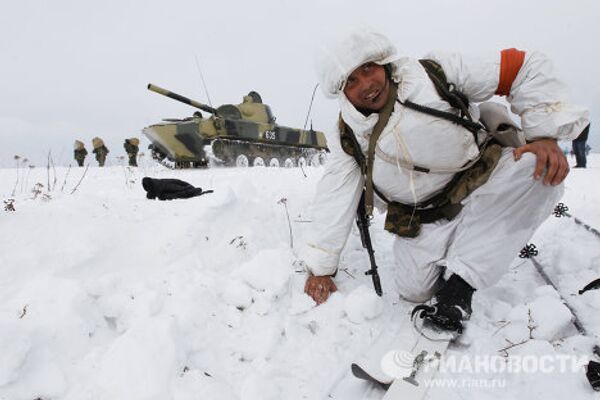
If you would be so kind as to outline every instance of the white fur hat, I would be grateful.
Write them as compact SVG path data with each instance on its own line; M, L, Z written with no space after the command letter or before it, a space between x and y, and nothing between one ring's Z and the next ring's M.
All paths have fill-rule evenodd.
M317 57L316 63L321 89L325 96L329 98L336 98L343 87L348 76L358 67L368 62L374 62L381 65L385 65L399 58L395 47L388 38L371 30L365 28L353 31L331 45L323 46L320 53Z

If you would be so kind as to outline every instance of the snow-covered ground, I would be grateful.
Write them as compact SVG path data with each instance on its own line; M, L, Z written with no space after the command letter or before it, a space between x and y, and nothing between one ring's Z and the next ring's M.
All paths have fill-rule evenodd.
M302 292L305 276L295 257L310 222L309 206L323 167L300 169L249 168L171 171L147 161L140 167L91 167L73 194L85 168L25 168L0 170L0 195L5 202L12 198L15 211L0 210L0 400L146 400L238 399L245 400L381 398L383 391L348 376L350 362L382 331L406 325L412 305L400 300L394 290L395 270L390 249L392 237L381 229L383 217L377 215L372 233L385 292L381 299L374 295L369 278L363 275L369 264L356 229L351 233L336 280L339 290L319 308ZM569 322L571 316L554 291L544 283L529 261L517 258L500 283L475 294L473 317L459 343L447 355L469 359L486 355L508 361L509 356L590 356L592 340L578 335ZM567 218L549 218L532 240L540 251L538 259L576 310L590 334L600 335L600 290L576 294L587 282L600 277L600 239ZM432 386L429 399L595 399L582 371L572 372L553 368L531 371L470 371L465 369L441 372L438 378L458 382L455 386ZM587 169L573 169L567 180L564 200L573 215L600 229L600 155L592 154ZM214 192L197 198L162 202L146 199L140 182L143 176L178 178ZM503 386L484 387L494 379L503 379ZM344 397L334 395L344 386Z

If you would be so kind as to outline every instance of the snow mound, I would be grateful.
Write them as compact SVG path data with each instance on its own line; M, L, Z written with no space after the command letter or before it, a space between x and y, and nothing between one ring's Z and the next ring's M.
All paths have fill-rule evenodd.
M15 324L1 323L0 326L0 386L9 383L17 378L30 350L32 345L30 340L24 331Z
M257 291L268 292L274 295L281 293L289 280L290 275L293 271L292 267L293 257L288 250L277 249L261 250L254 258L243 264L231 274L240 279L241 279Z
M359 324L377 317L383 312L383 304L382 300L371 288L361 285L351 292L346 298L344 304L344 310L349 320L355 323Z
M98 400L133 399L157 399L170 397L167 391L171 381L175 376L175 371L183 369L177 367L179 359L178 348L178 337L174 322L167 318L156 318L138 322L112 343L100 359L94 381Z
M570 311L562 302L554 289L548 286L544 286L534 292L539 296L529 303L519 305L513 308L509 313L508 318L512 325L510 330L522 337L526 337L530 336L535 339L553 341L563 337L572 329L572 315Z
M247 284L239 280L233 279L231 281L227 282L221 294L223 299L225 303L233 306L241 310L245 309L252 304L253 301L252 290Z

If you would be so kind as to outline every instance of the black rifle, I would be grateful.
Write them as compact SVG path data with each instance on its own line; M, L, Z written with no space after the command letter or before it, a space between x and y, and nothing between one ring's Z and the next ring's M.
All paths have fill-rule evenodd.
M365 272L365 275L371 275L375 291L378 296L382 296L382 289L375 259L369 229L370 222L366 214L364 198L364 190L358 206L356 221L360 234L363 247L367 250L370 259L371 269Z

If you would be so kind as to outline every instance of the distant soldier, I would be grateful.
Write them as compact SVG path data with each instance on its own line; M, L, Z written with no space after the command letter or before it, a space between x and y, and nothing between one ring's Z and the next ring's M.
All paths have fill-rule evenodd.
M129 158L129 166L133 166L137 167L137 155L139 151L139 139L134 137L135 138L125 139L124 146L126 152Z
M271 123L275 121L275 119L272 114L269 106L263 104L261 96L255 91L251 91L247 95L243 97L243 102L237 106L244 118L256 122L264 122Z
M572 141L572 146L576 159L576 164L573 168L586 168L587 162L586 141L587 141L590 128L590 123L586 127L578 137Z
M74 157L80 167L84 166L84 160L88 153L86 149L85 148L84 143L78 140L75 140L74 147Z
M96 159L98 162L100 167L103 167L105 163L106 159L107 156L109 152L108 148L104 145L104 143L102 139L98 137L96 137L92 139L93 148L94 148L93 152L95 155Z

